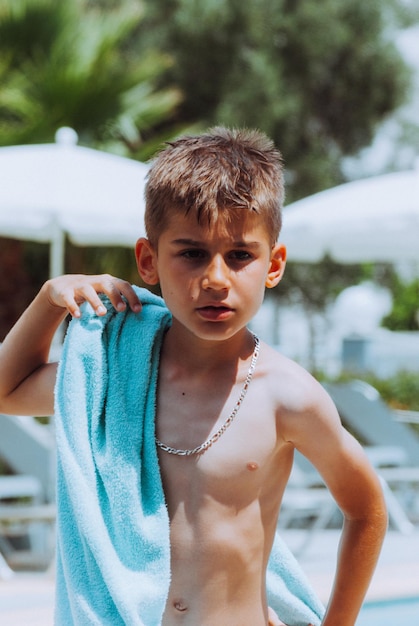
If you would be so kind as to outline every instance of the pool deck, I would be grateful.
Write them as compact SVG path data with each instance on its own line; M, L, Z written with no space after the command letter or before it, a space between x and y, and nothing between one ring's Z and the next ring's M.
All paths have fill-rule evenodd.
M17 573L9 580L0 580L0 626L53 626L54 573L51 571L46 573ZM367 596L368 600L390 599L419 596L419 526L411 535L404 535L390 530L387 535L376 572ZM314 588L322 600L326 603L331 588L339 536L339 532L334 530L318 531L309 546L299 560ZM306 531L284 531L283 535L291 549L299 547Z
M419 597L419 526L416 526L415 532L405 535L395 531L388 531L376 570L368 592L366 599L370 601L411 597ZM327 602L332 585L339 537L339 531L327 530L317 533L306 552L298 559L315 590L323 602ZM296 531L288 531L286 537L289 546L293 548L301 539L296 536Z

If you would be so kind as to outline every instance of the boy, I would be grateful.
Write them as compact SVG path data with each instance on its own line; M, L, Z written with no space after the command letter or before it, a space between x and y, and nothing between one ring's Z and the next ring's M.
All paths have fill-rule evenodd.
M372 576L386 528L386 513L379 482L358 443L343 429L333 403L320 385L303 369L258 340L246 327L262 303L265 288L276 287L284 273L286 250L278 241L283 193L281 157L271 142L258 132L218 129L198 137L186 137L166 146L150 170L146 194L146 237L136 243L136 258L140 276L147 285L159 285L171 319L157 300L110 276L68 276L48 281L4 342L0 355L0 411L14 414L57 415L59 461L58 492L58 621L67 624L156 624L155 618L129 613L130 598L147 579L130 577L137 570L139 532L151 579L167 581L161 620L162 626L262 626L281 623L268 608L266 576L281 500L291 470L294 448L303 453L319 471L345 516L334 587L324 616L292 621L295 626L311 622L325 626L353 626ZM166 547L152 522L160 513L156 482L142 477L154 460L158 456L166 512L170 521L170 577L155 570ZM74 317L57 377L57 365L48 363L48 352L55 330L68 312ZM154 325L150 362L143 347L149 339L138 337ZM152 428L140 425L136 413L152 413ZM291 624L287 606L277 605L278 617ZM133 528L144 511L142 528L136 533ZM151 604L156 585L147 587ZM91 305L81 314L82 301ZM92 596L107 598L94 604Z

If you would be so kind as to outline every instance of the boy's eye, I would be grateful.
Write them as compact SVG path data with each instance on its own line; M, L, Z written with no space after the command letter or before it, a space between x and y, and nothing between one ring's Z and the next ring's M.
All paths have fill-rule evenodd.
M231 252L229 256L234 260L241 261L250 261L252 258L252 256L248 251L244 250L235 250Z
M181 256L187 259L193 260L197 260L202 259L205 257L205 251L200 249L196 249L195 248L191 249L181 251Z

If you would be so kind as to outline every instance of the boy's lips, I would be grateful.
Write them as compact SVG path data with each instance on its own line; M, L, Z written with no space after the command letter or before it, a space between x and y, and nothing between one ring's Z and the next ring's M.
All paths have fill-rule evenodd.
M203 306L196 309L200 316L207 320L213 321L224 320L232 314L233 310L229 307L221 305L206 305L208 306Z

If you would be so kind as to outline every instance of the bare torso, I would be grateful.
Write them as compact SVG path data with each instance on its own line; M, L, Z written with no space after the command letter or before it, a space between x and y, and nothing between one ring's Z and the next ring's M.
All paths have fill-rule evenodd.
M246 397L234 421L218 441L201 456L173 456L163 451L159 452L164 489L171 523L171 563L172 579L162 626L212 626L216 624L234 626L264 626L268 623L265 587L265 572L273 540L280 502L292 462L292 447L282 440L277 426L276 411L265 358L262 350L257 368ZM240 368L237 381L232 388L225 371L214 382L214 372L185 378L182 371L165 372L163 366L159 388L157 423L157 435L163 441L178 448L192 448L201 443L224 422L238 398L249 363ZM212 381L211 389L206 383L206 379Z

